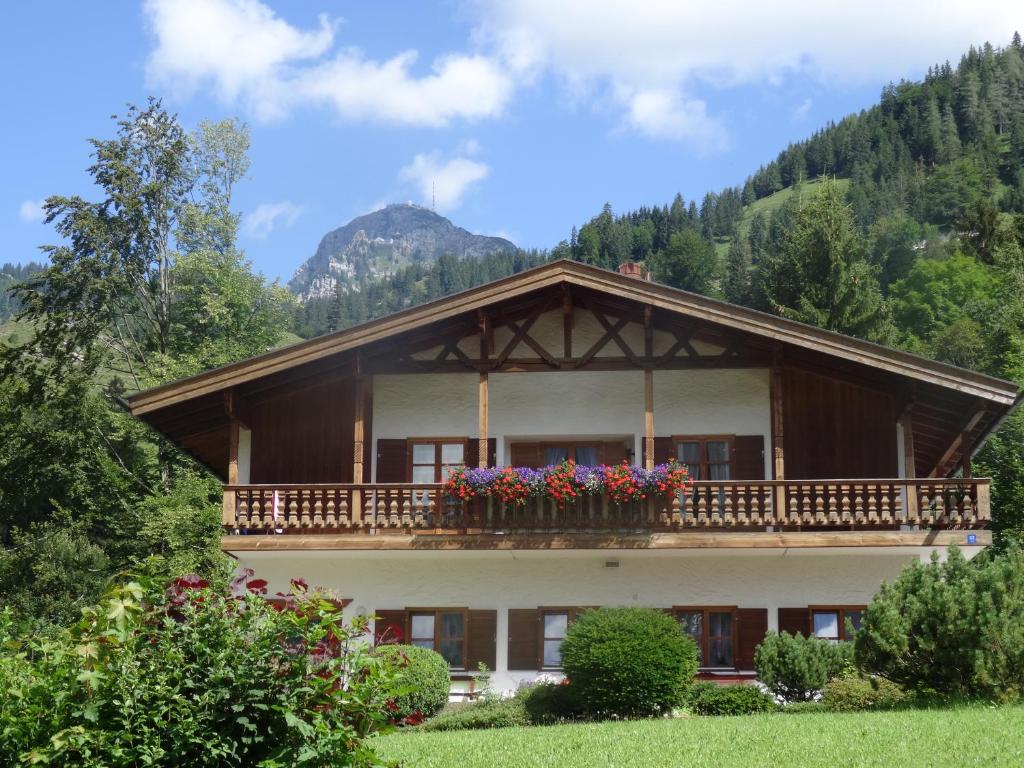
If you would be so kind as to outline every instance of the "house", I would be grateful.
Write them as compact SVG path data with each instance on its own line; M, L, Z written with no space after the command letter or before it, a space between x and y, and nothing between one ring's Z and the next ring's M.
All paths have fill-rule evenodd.
M560 666L560 640L579 611L597 605L642 605L671 610L699 645L704 675L731 678L751 675L754 649L769 629L841 639L857 627L861 610L879 586L911 562L957 543L970 557L990 542L989 480L971 476L971 457L1021 398L1016 384L650 282L635 264L616 273L573 262L558 261L421 306L131 396L131 411L224 479L223 549L283 591L293 576L336 590L351 612L375 614L378 639L396 638L436 649L446 657L462 690L470 689L479 662L494 670L493 685L505 690ZM455 466L544 466L568 459L587 465L631 463L648 467L674 458L687 467L693 480L684 491L618 504L602 496L585 496L565 505L541 498L517 506L493 498L455 501L441 484Z

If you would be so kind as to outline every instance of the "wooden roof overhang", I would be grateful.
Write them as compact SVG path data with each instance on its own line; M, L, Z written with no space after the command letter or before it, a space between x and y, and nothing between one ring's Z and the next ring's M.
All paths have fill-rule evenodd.
M681 290L563 259L413 308L129 396L131 412L218 472L226 466L228 423L234 417L244 422L247 404L334 377L402 371L553 370L769 366L773 360L896 394L899 412L912 412L918 476L952 474L966 451L972 453L1021 399L1014 383ZM530 319L567 301L590 310L605 328L602 343L623 348L618 360L595 356L592 350L573 350L573 356L540 348L529 335ZM529 358L511 357L512 344L484 355L467 355L456 340L481 331L481 317L497 326L505 326L537 353ZM668 354L653 355L650 343L632 350L615 331L631 320L671 332L676 337ZM691 344L696 339L723 348L721 355L700 357ZM415 353L441 346L440 355L424 360Z

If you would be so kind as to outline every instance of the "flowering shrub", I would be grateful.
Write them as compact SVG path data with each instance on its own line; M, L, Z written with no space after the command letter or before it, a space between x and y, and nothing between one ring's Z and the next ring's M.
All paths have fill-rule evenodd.
M674 461L656 466L651 470L623 463L616 466L584 466L568 460L540 470L522 467L486 468L472 468L460 467L451 472L446 483L445 492L452 499L466 501L481 497L495 498L505 503L520 506L532 498L550 498L562 507L584 496L607 494L612 501L620 504L673 494L685 488L688 481L687 469Z
M145 578L114 587L97 606L85 610L80 625L50 636L16 634L5 611L0 616L0 765L112 766L366 766L378 764L368 737L391 727L387 704L402 690L400 672L392 662L368 650L364 637L367 618L345 622L335 600L296 581L277 610L264 597L268 585L247 571L227 589L213 587L197 577L182 577L167 587Z

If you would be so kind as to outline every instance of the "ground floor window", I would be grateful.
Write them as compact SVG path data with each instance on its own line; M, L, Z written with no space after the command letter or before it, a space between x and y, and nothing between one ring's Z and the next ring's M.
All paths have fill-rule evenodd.
M814 636L834 643L844 640L851 640L860 627L862 622L864 606L845 606L843 607L819 607L811 608L811 629Z
M697 646L699 666L703 668L714 668L718 667L731 668L735 667L735 607L681 607L674 610L684 632L692 637Z
M438 652L448 663L452 669L466 669L466 612L462 609L418 609L409 612L409 640L410 644Z
M550 670L562 668L561 648L569 626L584 609L575 608L551 608L541 609L541 668Z

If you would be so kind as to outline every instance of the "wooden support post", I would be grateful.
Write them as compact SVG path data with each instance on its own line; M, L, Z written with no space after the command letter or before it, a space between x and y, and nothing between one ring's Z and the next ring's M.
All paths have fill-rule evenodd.
M478 438L479 442L478 453L478 467L483 468L488 467L489 407L489 378L487 372L480 372L479 377L479 405Z
M964 479L969 479L973 477L972 468L972 458L973 446L969 441L967 435L963 435L961 439L962 446L961 461L961 474Z
M572 356L573 316L573 305L572 296L568 286L564 286L562 298L563 330L563 358L567 361L571 360Z
M774 351L770 382L772 450L772 466L773 480L785 480L784 441L783 386L782 352L781 348L777 347ZM784 485L779 485L776 489L775 498L777 518L780 510L784 513L786 507L786 497Z
M916 477L916 456L914 444L913 425L913 416L909 407L904 412L900 420L903 440L904 466L904 476L910 480ZM906 486L906 510L908 519L913 520L917 518L918 504L919 500L916 486L911 484Z
M238 484L238 461L240 426L238 419L232 418L229 422L229 452L226 483L230 486ZM232 490L224 490L222 517L222 525L229 528L234 528L236 523L236 514L235 503L236 493Z
M655 461L654 451L655 447L654 416L654 385L653 376L654 372L652 368L644 368L644 393L645 405L644 428L644 437L645 469L653 469Z
M364 483L365 457L365 407L367 392L372 383L363 375L359 359L357 357L353 391L353 408L354 414L353 425L353 456L352 483L357 486L352 492L352 520L354 525L360 525L362 518L362 491L358 486Z

